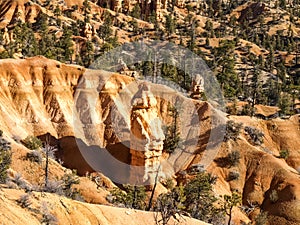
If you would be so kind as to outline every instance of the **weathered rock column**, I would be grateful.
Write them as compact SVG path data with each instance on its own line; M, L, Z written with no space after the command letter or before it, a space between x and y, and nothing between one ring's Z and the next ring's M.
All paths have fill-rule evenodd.
M191 98L196 99L200 99L202 96L204 92L204 80L201 75L197 74L193 79L192 81L191 90Z
M157 102L146 83L144 83L139 86L139 91L134 96L131 101L132 106L131 113L131 125L130 123L131 135L130 145L131 163L132 166L139 166L139 170L134 169L130 176L131 182L140 183L154 183L156 176L160 177L163 176L160 165L163 147L163 141L165 137L163 133L161 120L159 119L156 107Z

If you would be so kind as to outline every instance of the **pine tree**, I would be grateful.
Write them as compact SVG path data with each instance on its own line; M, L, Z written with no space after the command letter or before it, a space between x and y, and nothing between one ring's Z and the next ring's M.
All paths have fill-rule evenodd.
M165 16L166 21L165 24L166 30L169 36L175 32L176 25L175 20L171 14Z
M212 185L216 182L216 178L210 174L203 172L201 172L196 175L196 177L187 183L184 187L184 192L186 199L184 202L185 210L194 218L207 222L211 222L217 218L222 219L222 211L213 205L218 201L214 194L212 190ZM216 223L219 224L221 223Z
M141 15L141 9L139 4L137 4L139 3L135 4L133 8L131 13L130 14L131 16L135 18L140 19Z
M11 145L3 136L3 132L4 131L0 130L0 183L5 183L5 182L7 178L7 170L9 169L11 162Z
M216 67L217 73L217 78L220 83L222 91L223 91L225 96L228 97L232 97L237 96L240 92L240 85L241 87L240 81L236 72L235 69L234 47L234 41L230 41L226 40L228 41L223 41L217 49L216 47L216 54L215 52L216 59L217 69Z
M107 41L111 36L113 32L112 28L111 28L113 24L112 21L111 15L107 12L105 12L104 15L104 20L103 24L99 27L98 32L99 37L103 39L103 42Z
M228 225L232 224L231 223L232 217L232 213L233 207L238 206L242 203L242 199L240 194L236 192L233 192L231 196L227 195L224 196L225 203L224 205L224 209L226 213L229 216Z
M120 190L119 188L114 188L111 192L113 198L112 201L114 203L122 204L126 207L131 208L144 210L146 206L146 201L145 203L146 198L146 194L145 190L146 190L144 186L138 186L124 185L125 192Z
M62 61L70 61L72 64L72 56L74 52L73 48L72 37L72 30L66 25L64 25L63 30L63 34L61 38L60 39L59 44L60 42L60 47L64 50L63 53Z
M89 0L84 0L83 3L82 9L84 17L84 23L89 23L90 21L91 6L90 5Z
M86 68L90 66L94 60L94 46L92 42L90 41L86 41L85 44L84 48L81 55L82 64L80 64L86 67Z
M37 21L35 24L35 29L36 27L38 32L39 30L40 38L38 45L38 54L42 55L48 58L54 59L56 58L55 51L55 38L53 34L49 33L48 21L48 17L46 14L42 13L41 13L37 19Z
M191 25L191 28L189 32L190 39L187 44L187 46L190 50L194 52L196 47L196 36L195 31L197 27L197 23L193 21Z
M252 104L251 106L253 110L256 104L260 104L264 103L263 91L262 88L261 71L257 68L255 68L255 70L251 80L252 86L251 84L251 89ZM253 116L252 114L251 116Z
M15 42L10 45L13 49L12 53L17 51L15 50L22 49L22 54L29 57L32 56L37 55L38 48L36 39L33 31L30 25L31 24L20 22L22 21L18 21L12 31L14 33L15 37Z
M134 20L130 21L130 24L133 29L133 33L136 35L140 34L139 33L139 25L137 20L136 19L132 19Z
M145 77L152 77L153 75L153 71L154 73L153 68L153 63L150 61L145 61L143 64L142 68L143 74Z
M166 131L164 143L164 150L168 153L173 153L176 149L176 148L180 147L180 141L179 122L178 120L179 116L179 112L177 108L169 106L169 114L172 118L172 124L166 127Z

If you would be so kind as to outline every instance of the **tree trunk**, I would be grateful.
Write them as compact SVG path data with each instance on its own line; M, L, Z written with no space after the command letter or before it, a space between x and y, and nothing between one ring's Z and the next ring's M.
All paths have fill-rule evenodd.
M232 212L233 206L231 206L229 210L229 215L228 213L229 218L228 221L228 225L232 224L231 223L232 217Z

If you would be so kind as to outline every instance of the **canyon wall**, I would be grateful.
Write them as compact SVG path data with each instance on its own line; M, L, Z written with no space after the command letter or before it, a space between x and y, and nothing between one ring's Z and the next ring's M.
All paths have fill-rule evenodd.
M77 169L80 175L93 171L93 166L87 163L80 150L81 146L92 153L98 164L111 163L102 159L103 152L109 153L114 162L121 162L127 165L133 164L146 166L143 170L143 176L156 169L159 157L162 163L167 162L166 169L162 172L167 175L202 164L206 153L211 154L215 143L210 143L210 136L214 136L215 129L212 125L213 109L208 103L187 98L165 86L147 83L145 87L139 85L143 83L127 76L101 71L86 70L80 66L68 65L41 57L36 57L20 60L6 59L0 61L1 78L0 83L0 128L4 131L5 137L15 144L29 135L38 136L42 138L49 132L52 137L53 143L59 147L59 154L66 167ZM288 225L300 223L298 213L300 209L299 199L300 193L299 171L300 161L298 148L299 144L299 116L295 115L289 119L262 120L256 118L231 116L230 119L241 122L246 126L252 126L264 132L264 143L259 146L253 144L250 137L243 130L236 141L230 141L222 144L215 156L215 160L208 164L208 171L219 177L215 189L217 194L229 194L233 190L238 190L243 195L243 205L254 204L256 208L249 217L253 218L258 214L260 209L269 212L269 221L271 225L280 223ZM169 115L168 105L181 105L184 111L179 124L184 147L171 154L161 153L163 137L160 129L172 121ZM222 166L217 159L226 158L231 151L239 151L241 156L239 164L230 168ZM107 167L122 178L130 178L130 171L124 171L117 167ZM285 149L289 150L289 156L286 160L279 158L279 152ZM239 173L239 180L228 180L228 176L231 171ZM142 145L132 141L132 135L141 136L141 140L146 142ZM154 127L150 124L152 119L160 119L162 126ZM246 220L246 216L234 211L234 218ZM275 190L279 197L277 201L271 200L271 194ZM141 155L135 153L136 147L143 151Z

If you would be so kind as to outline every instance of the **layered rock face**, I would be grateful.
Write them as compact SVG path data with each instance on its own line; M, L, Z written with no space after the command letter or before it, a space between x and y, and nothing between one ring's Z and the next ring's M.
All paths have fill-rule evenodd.
M49 132L56 136L56 134L62 132L68 135L73 134L70 128L72 125L72 102L74 89L77 84L79 78L84 72L83 68L76 66L69 66L52 60L48 60L43 57L35 57L24 60L16 60L8 59L0 61L1 75L1 101L2 129L17 136L24 137L28 132L38 135Z
M139 90L132 99L131 122L130 126L131 134L130 144L131 164L133 166L137 166L142 167L140 171L131 173L131 178L133 181L144 182L149 181L150 183L154 183L156 176L160 174L161 169L160 166L160 162L162 154L163 146L163 141L165 138L162 128L162 124L158 116L158 113L156 108L157 102L150 90L150 87L146 83L142 83Z
M150 15L153 11L157 13L159 13L161 9L162 10L166 9L168 5L172 3L172 1L168 0L146 0L148 1L142 0L100 0L96 3L101 6L109 8L115 11L126 10L124 11L129 10L135 6L133 5L139 4L140 6L142 15ZM184 0L175 0L175 5L179 7L183 7L186 1Z
M0 28L3 28L16 21L19 20L26 22L34 23L38 15L43 12L48 14L50 11L43 6L42 1L16 0L2 0L0 3ZM108 8L117 12L127 12L131 11L136 4L139 4L141 11L141 15L146 16L146 17L150 15L155 12L159 18L161 15L161 11L167 9L168 5L172 4L173 1L169 0L92 0L89 2L93 2L96 4L92 4L92 10L95 13L100 13L104 11L99 7ZM59 1L50 1L51 7L54 8L58 5L63 9L77 5L81 8L83 4L83 0L65 0L61 2ZM175 5L179 7L184 7L186 0L175 0Z
M14 22L18 20L20 20L24 22L34 22L37 15L43 10L41 6L28 0L4 0L0 1L0 17L1 19L0 24L0 28L6 27L8 25L12 22Z
M84 135L89 140L95 139L103 149L111 154L114 158L127 164L142 168L141 173L136 175L138 179L151 180L155 176L162 159L166 157L175 171L185 170L193 165L201 163L204 154L212 152L208 144L210 136L214 136L212 125L212 107L206 102L191 100L185 106L183 100L188 99L177 92L170 93L164 85L149 84L139 86L142 82L129 77L102 71L89 71L88 76L84 68L76 66L70 66L42 57L35 57L22 60L16 60L8 59L0 61L0 126L7 138L16 145L14 139L18 140L23 139L30 135L41 136L49 132L54 137L60 149L65 166L75 169L82 175L93 170L82 157L75 139L74 129L82 126L86 129ZM215 189L218 194L229 194L231 190L239 190L243 196L243 205L250 203L269 213L269 223L273 225L282 224L299 224L300 200L300 186L298 169L300 164L299 149L299 116L296 115L287 120L278 119L265 121L254 118L233 116L229 118L264 131L265 137L263 146L254 146L248 136L242 132L237 141L231 141L222 144L217 157L221 158L226 157L232 151L239 151L241 156L238 166L231 168L223 167L216 162L211 164L208 170L218 176L218 181ZM195 111L194 118L186 113L181 117L181 136L184 140L184 151L176 151L168 156L162 153L163 136L160 121L168 122L168 103L175 98L186 112ZM288 149L291 154L286 161L277 157L281 149ZM240 179L228 181L227 176L232 171L238 172ZM115 173L128 178L131 174L124 174L121 169L112 167ZM79 112L80 123L74 122L74 107ZM270 197L274 189L280 198L275 202ZM82 89L82 98L76 98L76 93ZM18 162L26 162L21 157ZM136 87L129 89L130 84ZM125 145L126 141L130 141L129 145ZM253 214L253 219L258 214ZM90 151L94 150L91 145Z

